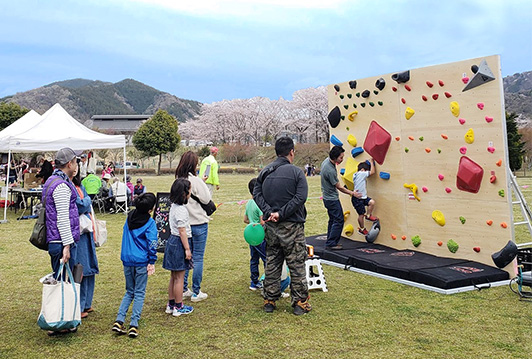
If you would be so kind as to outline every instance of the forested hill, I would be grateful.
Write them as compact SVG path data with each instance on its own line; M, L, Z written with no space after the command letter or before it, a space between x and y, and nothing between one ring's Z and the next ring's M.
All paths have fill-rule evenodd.
M532 71L521 73L517 73L511 76L507 76L503 80L505 95L505 103L506 111L515 113L521 116L520 125L523 125L532 120Z
M78 79L73 79L52 83L48 85L1 99L0 101L13 102L42 114L56 103L60 103L73 117L83 122L90 119L92 115L154 114L158 109L164 109L177 118L182 123L199 114L202 103L195 101L182 99L168 93L163 92L132 79L126 79L116 83Z

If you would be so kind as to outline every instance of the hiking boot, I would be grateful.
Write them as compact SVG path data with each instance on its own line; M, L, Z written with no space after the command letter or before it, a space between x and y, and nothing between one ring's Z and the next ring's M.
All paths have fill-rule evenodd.
M172 315L176 317L181 316L179 315L184 315L192 313L194 309L193 308L192 306L182 305L181 308L174 307L173 310Z
M112 331L115 332L120 335L126 334L126 329L123 323L117 321L117 322L114 323L112 327Z
M293 311L294 315L302 315L307 313L311 311L312 308L311 307L310 303L308 302L308 298L304 301L298 301L294 307Z
M198 302L203 300L207 298L208 296L207 294L200 291L198 294L194 293L191 297L191 301L194 302Z
M365 216L365 219L369 221L375 222L379 220L378 219L376 216L370 215L372 216Z
M366 228L360 229L362 228L358 228L358 233L364 236L368 235L369 232L368 232Z
M273 313L276 307L275 301L271 300L264 299L264 312L269 313Z
M139 333L138 328L134 326L130 326L127 334L130 338L134 338L138 337Z

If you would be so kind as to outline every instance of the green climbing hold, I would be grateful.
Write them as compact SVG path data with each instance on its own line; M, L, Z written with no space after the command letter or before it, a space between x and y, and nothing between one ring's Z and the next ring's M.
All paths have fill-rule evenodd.
M344 99L344 95L340 95L340 97L339 95L340 99Z
M418 140L423 141L424 139L424 137L422 136L418 138L420 139Z
M452 239L451 239L447 242L447 246L450 252L455 253L458 251L459 247L459 245Z
M466 220L465 217L461 216L459 218L461 223L464 224L465 224Z
M349 131L350 130L349 127L346 127L346 130Z
M358 97L360 97L360 92L357 92L355 95Z
M348 109L349 105L348 106L347 104L343 106L345 109Z
M344 120L345 118L345 116L343 114L341 117L341 120Z
M378 95L379 91L375 90L373 91L375 95Z
M372 107L374 107L375 104L373 102L369 102L369 105Z
M378 101L379 106L383 106L383 102L382 101Z
M348 93L350 94L347 94L347 97L351 99L352 98L352 94Z
M356 110L357 106L356 104L355 104L353 104L353 108L355 108Z
M439 147L437 150L438 153L441 153L441 149Z
M405 147L404 150L407 154L409 152L409 148L407 147Z
M365 103L361 103L361 106L364 107L365 107L366 104Z
M505 197L505 193L504 189L502 189L498 191L499 196L504 197Z
M421 244L421 237L420 239L419 235L417 235L411 238L411 239L414 246L417 247Z

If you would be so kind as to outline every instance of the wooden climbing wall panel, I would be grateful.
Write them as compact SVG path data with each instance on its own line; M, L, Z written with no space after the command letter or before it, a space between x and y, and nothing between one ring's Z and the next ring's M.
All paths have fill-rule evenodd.
M344 162L337 166L340 178L349 186L349 177L346 182L340 173L353 173L353 165L370 158L369 152L384 155L384 162L376 167L376 174L367 180L368 195L376 200L374 215L380 218L381 230L376 242L399 249L414 249L439 256L472 260L494 266L491 255L504 247L513 237L513 232L508 173L508 157L500 60L498 56L485 57L362 79L354 79L328 86L330 132L341 142L346 152ZM362 242L365 238L357 232L357 215L348 196L341 194L342 208L351 211L345 223L355 227L355 233L347 237ZM346 140L351 133L357 140L356 147L364 147L364 143L377 144L373 150L367 148L352 161L346 161L354 147ZM374 138L367 138L372 121L377 122L392 138L386 151L386 134L379 134ZM446 223L442 226L433 219L433 213L436 209L443 214ZM450 251L446 243L452 239L460 246L455 253ZM417 186L418 201L404 184ZM415 248L411 238L418 235L422 242ZM380 172L389 173L389 179L380 178ZM366 229L372 225L366 220Z

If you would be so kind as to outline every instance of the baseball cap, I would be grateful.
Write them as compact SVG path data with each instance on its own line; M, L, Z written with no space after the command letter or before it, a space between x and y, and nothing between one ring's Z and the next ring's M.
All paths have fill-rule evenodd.
M55 160L55 165L58 166L62 166L66 164L78 156L83 152L81 151L75 151L70 148L66 147L61 149L56 153Z
M217 147L214 146L210 148L210 152L213 154L218 153L218 151L219 151Z
M142 178L138 178L136 181L137 183L142 182Z

